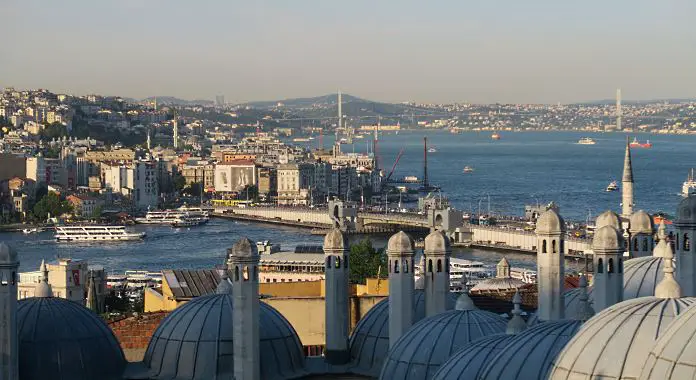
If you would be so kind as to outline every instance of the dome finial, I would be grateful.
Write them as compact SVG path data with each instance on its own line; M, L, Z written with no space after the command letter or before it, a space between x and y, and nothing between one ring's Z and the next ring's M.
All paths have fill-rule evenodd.
M595 313L589 302L589 297L587 289L588 283L587 278L585 274L581 274L579 281L579 286L581 290L579 298L579 305L577 319L582 321L586 321L590 319Z
M662 219L659 224L658 229L657 236L659 240L663 240L666 239L667 236L666 231L666 227L664 221L664 219Z
M44 260L43 259L40 268L40 272L43 274L39 283L35 288L34 297L42 297L40 298L52 297L52 290L50 285L48 282L48 270Z
M228 279L228 270L225 268L222 272L220 277L220 281L217 286L216 290L216 294L231 294L232 290L232 286Z
M681 298L681 290L680 286L674 277L673 254L671 247L670 247L663 238L658 245L664 243L665 247L662 251L664 260L664 277L658 284L655 289L655 296L659 298Z
M522 297L517 289L512 300L513 305L512 316L510 320L507 325L506 332L508 334L516 334L521 332L525 330L527 326L525 322L521 316L522 311L521 309Z
M455 310L464 311L476 310L478 309L473 302L466 291L465 291L461 293L461 294L457 299L455 306Z

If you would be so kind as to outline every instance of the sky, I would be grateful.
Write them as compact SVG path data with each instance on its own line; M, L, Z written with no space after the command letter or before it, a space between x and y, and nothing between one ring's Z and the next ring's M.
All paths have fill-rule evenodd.
M195 0L0 0L0 87L39 88L74 94L99 94L143 98L151 96L174 96L186 99L214 99L217 94L234 103L316 96L341 91L367 99L390 102L569 103L612 98L619 87L624 99L696 98L696 0L593 0L573 1L551 0L418 0L274 0Z

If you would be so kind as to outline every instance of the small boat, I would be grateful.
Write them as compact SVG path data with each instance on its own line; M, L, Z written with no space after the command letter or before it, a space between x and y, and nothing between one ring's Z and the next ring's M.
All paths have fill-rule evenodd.
M37 233L41 231L37 228L26 228L21 231L25 234L28 234Z
M435 147L431 147L427 149L428 153L433 153L437 152L437 149Z
M470 173L474 171L474 168L469 166L465 166L463 170L464 173Z
M499 134L496 132L495 132L491 135L491 139L496 140L500 140L501 138L500 134Z
M582 137L584 138L579 139L577 143L577 144L584 145L595 145L596 143L592 138L586 137Z
M618 190L618 186L617 181L613 181L606 187L606 191L609 192L615 191Z
M652 148L652 144L651 144L650 140L646 140L646 142L644 143L642 143L635 138L634 139L629 145L633 148Z
M687 197L691 195L696 195L696 178L694 178L694 169L692 168L688 176L686 181L683 183L682 190L682 195L683 197Z

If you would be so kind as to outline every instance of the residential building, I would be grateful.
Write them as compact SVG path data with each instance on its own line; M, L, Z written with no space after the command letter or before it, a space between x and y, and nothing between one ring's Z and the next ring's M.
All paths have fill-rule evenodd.
M71 195L66 198L73 206L75 216L80 216L84 218L89 218L93 217L101 203L97 198L92 197L84 195Z

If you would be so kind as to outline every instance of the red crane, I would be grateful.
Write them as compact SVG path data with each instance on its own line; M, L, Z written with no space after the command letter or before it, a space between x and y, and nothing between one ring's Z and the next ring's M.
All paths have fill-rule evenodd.
M391 176L393 175L395 168L404 152L404 148L402 148L398 154L396 159L390 171L385 180L385 182L388 182Z

